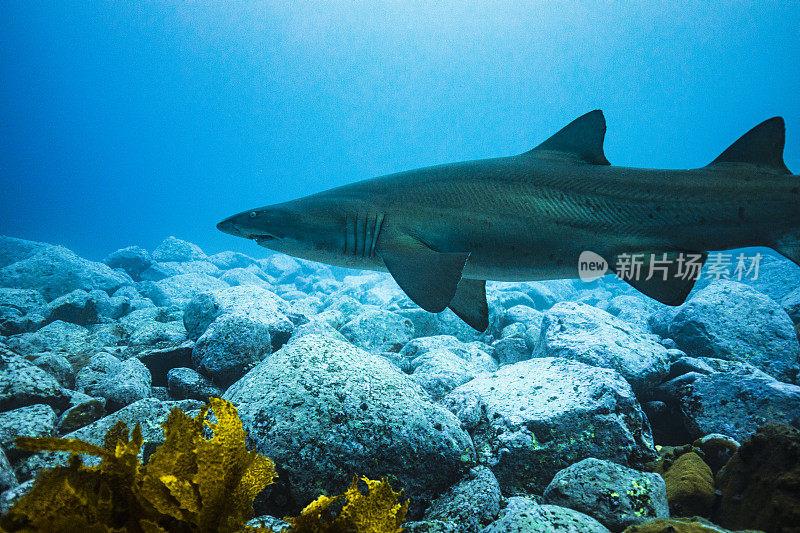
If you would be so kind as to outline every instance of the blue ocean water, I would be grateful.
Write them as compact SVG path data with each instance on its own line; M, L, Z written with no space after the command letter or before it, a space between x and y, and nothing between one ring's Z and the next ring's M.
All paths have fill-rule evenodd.
M750 127L769 117L780 114L787 120L786 166L800 172L800 12L798 3L700 2L567 2L413 3L397 2L91 3L0 2L0 234L62 244L93 260L132 243L152 249L169 234L197 243L208 252L233 249L258 255L256 245L217 232L213 224L231 213L292 198L376 175L444 162L515 154L529 149L584 112L601 107L607 116L606 155L613 164L648 167L687 168L705 165Z

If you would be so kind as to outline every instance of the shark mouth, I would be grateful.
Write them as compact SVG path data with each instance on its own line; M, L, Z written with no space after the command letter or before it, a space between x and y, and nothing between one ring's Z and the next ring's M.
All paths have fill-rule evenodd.
M258 245L272 241L276 239L277 238L271 235L265 234L263 235L254 235L250 237L252 239L256 241Z

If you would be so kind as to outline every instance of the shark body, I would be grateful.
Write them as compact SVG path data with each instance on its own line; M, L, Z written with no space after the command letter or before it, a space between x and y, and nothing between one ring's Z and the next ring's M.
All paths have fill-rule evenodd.
M695 280L680 275L682 257L693 256L702 264L707 251L753 246L770 246L796 262L800 261L800 181L783 164L784 124L780 117L771 118L749 131L706 167L688 170L663 170L611 166L602 152L606 125L601 111L594 111L580 117L529 152L514 156L440 165L365 180L288 202L246 211L218 223L220 231L255 240L259 245L298 257L351 268L389 271L407 295L425 310L437 313L449 307L475 329L484 330L488 325L485 280L520 281L578 277L580 253L589 250L606 259L613 270L619 258L634 254L644 259L642 275L627 281L644 293L666 304L677 305L684 301ZM648 261L660 261L659 275L646 279Z

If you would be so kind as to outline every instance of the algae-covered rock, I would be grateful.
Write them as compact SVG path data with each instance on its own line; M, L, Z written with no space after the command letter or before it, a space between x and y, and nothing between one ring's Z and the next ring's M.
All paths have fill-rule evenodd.
M664 481L658 474L642 472L607 461L589 458L576 463L557 473L544 492L544 502L577 510L594 518L613 531L619 531L630 525L643 523L653 519L668 517L667 494Z
M280 469L278 484L287 487L295 506L309 503L323 490L335 493L343 491L355 473L375 478L392 474L418 515L427 504L460 478L474 458L470 439L451 412L432 403L420 386L381 356L368 353L347 343L316 335L307 335L283 347L230 387L223 396L238 406L239 413L256 451L272 458ZM264 512L281 514L284 510L266 508Z
M796 531L800 522L800 430L789 425L776 423L764 426L745 442L717 475L716 486L721 493L721 497L712 517L713 521L726 527L761 529L768 532L779 532Z
M714 481L711 469L697 453L689 452L681 455L675 459L663 474L666 485L666 492L671 516L709 516L714 502Z
M642 525L636 525L628 527L623 533L735 533L718 526L700 517L692 517L690 518L658 519Z

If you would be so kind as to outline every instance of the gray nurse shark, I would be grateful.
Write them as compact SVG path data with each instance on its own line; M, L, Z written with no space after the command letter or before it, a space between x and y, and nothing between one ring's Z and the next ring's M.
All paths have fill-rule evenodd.
M701 266L709 251L768 245L797 263L800 259L800 181L783 163L785 127L782 117L769 118L738 139L708 166L687 170L665 170L611 166L604 154L605 118L597 109L582 116L533 149L520 155L439 165L364 180L284 203L247 210L217 224L220 231L252 240L264 247L294 256L339 266L389 272L412 301L431 313L449 308L472 327L483 332L488 326L488 309L485 292L486 280L514 281L577 278L581 253L602 263L643 293L670 306L682 304L697 278L685 272L688 257ZM629 257L640 257L641 275L631 276Z

